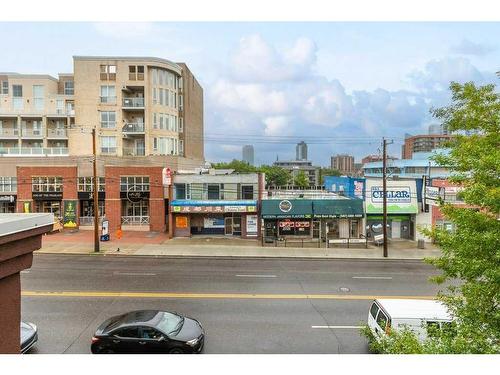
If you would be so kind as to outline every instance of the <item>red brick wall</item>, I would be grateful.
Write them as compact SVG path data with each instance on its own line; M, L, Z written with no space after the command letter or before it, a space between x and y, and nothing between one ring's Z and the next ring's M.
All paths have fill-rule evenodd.
M432 225L435 225L437 220L441 220L445 218L438 206L432 206ZM448 180L444 179L433 179L432 182L432 186L437 187L449 187L458 186L455 184L451 184ZM471 206L459 203L457 203L457 206L464 207L473 207Z
M120 176L149 176L150 184L150 197L149 201L150 221L150 231L165 231L165 207L163 194L164 190L162 184L162 167L123 167L105 166L106 195L106 200L105 205L106 217L109 221L111 235L121 226L121 210L120 187Z
M35 207L32 199L32 183L31 178L39 176L42 177L62 177L63 181L63 200L78 200L77 187L77 167L66 167L62 166L42 167L36 166L38 167L17 167L17 177L18 181L17 194L17 212L23 212L23 202L28 201L32 201L32 209ZM79 207L77 207L77 218L79 215Z

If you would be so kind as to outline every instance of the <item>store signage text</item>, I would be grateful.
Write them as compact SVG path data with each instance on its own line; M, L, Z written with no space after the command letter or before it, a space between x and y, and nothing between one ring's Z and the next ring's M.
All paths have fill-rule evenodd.
M215 213L236 212L256 212L256 206L173 206L171 210L175 213Z
M393 188L388 189L386 193L387 201L389 203L411 203L411 191L410 187L397 187L396 190ZM384 194L382 187L378 186L372 186L371 191L371 201L375 203L382 203Z
M11 203L15 201L16 199L16 197L12 195L0 195L0 202L9 202Z
M32 198L35 200L62 200L63 196L63 192L32 192Z
M288 212L292 209L292 204L291 202L287 200L284 200L279 203L279 207L280 211L287 213Z

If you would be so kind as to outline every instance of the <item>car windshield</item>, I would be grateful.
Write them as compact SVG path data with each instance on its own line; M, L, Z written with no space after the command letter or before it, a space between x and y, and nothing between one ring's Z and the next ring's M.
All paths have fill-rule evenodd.
M183 324L184 318L178 315L170 313L163 313L162 317L157 324L157 328L158 328L165 333L169 335L177 333L181 329Z

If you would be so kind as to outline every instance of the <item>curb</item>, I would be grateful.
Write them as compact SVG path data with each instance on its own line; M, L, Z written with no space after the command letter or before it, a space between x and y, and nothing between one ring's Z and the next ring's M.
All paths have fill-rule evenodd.
M316 261L335 260L344 260L377 261L381 262L394 261L404 261L423 262L426 257L420 258L383 258L361 257L325 257L291 256L283 256L241 255L172 255L130 254L102 253L69 253L47 252L36 252L35 250L34 255L42 255L79 256L85 256L104 257L108 256L113 257L128 258L132 257L143 258L155 258L178 259L219 259L232 260L245 259L268 260L312 260Z

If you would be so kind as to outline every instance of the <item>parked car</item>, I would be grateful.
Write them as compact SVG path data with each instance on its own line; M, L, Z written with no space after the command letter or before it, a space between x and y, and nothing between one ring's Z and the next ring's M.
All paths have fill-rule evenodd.
M169 353L173 354L192 353L200 353L204 345L205 333L200 323L195 319L173 312L153 310L142 310L127 313L109 318L99 326L92 339L91 350L93 354L104 353Z
M406 326L417 334L418 338L423 341L427 336L428 328L441 329L447 328L452 325L453 319L445 305L438 301L432 300L392 299L377 299L373 301L368 314L368 325L376 339L388 334L392 330L399 330Z
M37 341L38 337L37 327L35 324L21 321L20 326L21 351L22 355L23 354L30 350Z

